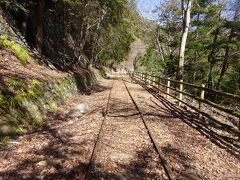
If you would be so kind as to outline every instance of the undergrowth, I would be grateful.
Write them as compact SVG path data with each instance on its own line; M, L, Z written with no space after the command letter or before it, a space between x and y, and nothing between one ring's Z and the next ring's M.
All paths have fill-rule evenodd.
M26 83L19 79L11 77L7 77L3 79L5 80L4 81L9 84L9 86L13 87L15 89L21 89L25 87L26 85Z

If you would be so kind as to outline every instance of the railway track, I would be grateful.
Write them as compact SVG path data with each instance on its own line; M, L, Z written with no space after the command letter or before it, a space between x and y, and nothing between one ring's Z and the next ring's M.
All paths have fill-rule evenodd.
M89 164L87 168L87 173L84 179L90 179L90 170L91 170L94 163L95 157L96 157L96 153L99 147L101 140L102 135L103 127L105 123L106 117L108 113L108 109L111 95L113 86L114 84L114 80L111 81L113 81L111 87L111 89L108 96L107 100L107 104L105 109L103 113L104 118L101 125L97 138L96 142L95 143L94 148L92 152Z
M142 121L144 125L147 130L149 136L153 144L155 149L158 154L164 169L167 175L170 180L173 179L175 179L172 172L171 171L168 165L166 160L164 159L163 154L160 148L154 138L153 134L151 130L147 124L141 111L140 110L140 109L137 104L130 92L122 76L122 80L130 97L131 97L132 101L134 104L136 108L140 114Z
M104 133L104 128L109 125L106 122L108 117L114 117L109 114L109 111L111 111L111 104L113 100L111 100L112 93L115 81L120 81L124 85L126 93L130 98L131 103L133 104L135 109L136 113L131 114L131 116L139 116L139 121L140 119L143 125L141 131L147 132L147 134L146 134L149 138L151 142L153 150L158 156L158 162L161 166L163 170L165 175L165 179L175 179L166 161L163 157L163 154L161 150L155 140L152 132L148 125L144 119L144 117L138 106L131 93L125 81L123 76L121 74L121 77L117 80L112 80L112 87L109 94L106 107L104 114L104 119L102 122L98 135L91 157L90 162L88 166L87 171L85 178L86 179L91 179L92 175L91 174L94 168L96 159L98 155L97 155L101 150L101 146L104 142L104 138L103 138L105 131ZM121 116L124 117L124 115ZM114 116L117 117L119 116ZM142 129L144 128L145 130Z
M233 144L231 140L222 135L221 132L215 132L186 109L177 107L171 102L165 99L161 94L136 83L132 83L130 77L124 76L117 79L103 81L101 85L96 87L91 96L85 95L79 95L63 107L57 112L49 116L51 123L48 128L29 134L23 135L17 144L12 145L5 150L0 151L1 160L0 167L0 176L4 179L22 179L22 177L34 179L155 179L228 179L232 177L239 180L239 148ZM88 102L91 110L83 116L79 118L72 118L67 116L75 105L83 102ZM22 162L27 162L24 166Z

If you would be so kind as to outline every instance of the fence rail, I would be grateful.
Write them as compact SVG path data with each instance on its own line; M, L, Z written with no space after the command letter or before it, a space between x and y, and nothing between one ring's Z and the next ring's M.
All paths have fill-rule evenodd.
M146 85L148 85L158 90L158 91L167 95L167 98L171 97L177 100L178 100L178 105L180 106L183 104L187 106L195 111L199 114L199 117L204 116L210 119L227 130L234 133L238 135L238 139L240 140L240 112L234 110L220 105L213 102L209 100L205 99L205 96L206 92L223 97L228 98L239 101L240 100L240 96L238 95L228 93L210 89L205 87L204 83L200 86L181 81L173 80L169 78L165 78L151 74L147 73L137 72L135 72L131 74L133 77ZM202 104L206 104L210 106L226 113L234 117L238 118L238 127L237 127L230 125L207 113L202 110ZM199 96L194 95L184 91L184 86L191 87L196 89L200 92ZM183 100L183 95L187 96L194 99L198 102L198 107L191 105L187 102ZM171 90L179 94L177 96L170 93L170 89ZM163 87L167 90L165 91L160 89L162 88L159 87ZM175 87L170 86L173 82L175 85ZM165 85L164 83L163 81L165 81Z

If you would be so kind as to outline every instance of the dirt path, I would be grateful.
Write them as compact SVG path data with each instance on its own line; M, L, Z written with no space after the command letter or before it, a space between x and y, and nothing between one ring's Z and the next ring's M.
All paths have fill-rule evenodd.
M21 137L15 142L11 143L8 148L2 149L0 151L0 179L62 179L63 177L69 179L82 179L86 173L89 161L98 133L102 121L104 117L103 113L106 106L108 94L111 88L112 80L105 80L98 86L93 87L91 95L79 95L72 99L64 106L60 108L58 112L50 115L48 119L50 123L49 126L37 131L25 135ZM71 118L68 113L73 107L82 102L87 104L89 107L89 112L80 118Z
M224 142L219 142L221 139L214 136L209 129L200 125L200 123L193 119L189 113L184 110L179 108L167 101L162 96L158 99L154 98L150 93L146 93L146 90L139 85L132 83L130 78L125 78L128 87L132 95L150 128L153 131L154 137L162 150L164 158L168 163L175 175L175 177L183 177L186 179L205 179L240 179L240 162L239 149L229 146L224 146Z
M100 85L94 87L90 95L79 95L72 99L57 112L49 115L49 124L41 129L35 130L10 143L8 147L0 149L0 179L84 179L86 174L88 179L167 179L166 175L158 155L154 148L140 115L131 99L121 78L117 78L113 80L103 80ZM225 141L223 137L217 137L208 127L204 127L186 111L177 107L164 99L161 95L156 98L139 85L132 82L128 76L123 78L144 119L150 128L156 141L162 152L161 156L165 159L175 177L181 179L239 179L240 173L239 149L232 147ZM80 103L86 103L89 107L89 111L84 115L78 118L69 116L69 112ZM102 122L104 122L98 143L92 156ZM105 112L110 92L111 92L107 115Z
M115 79L109 104L109 109L103 129L103 135L94 160L94 164L90 170L89 179L160 179L165 179L166 175L165 175L158 155L153 146L140 116L129 95L121 78L120 78L116 80Z

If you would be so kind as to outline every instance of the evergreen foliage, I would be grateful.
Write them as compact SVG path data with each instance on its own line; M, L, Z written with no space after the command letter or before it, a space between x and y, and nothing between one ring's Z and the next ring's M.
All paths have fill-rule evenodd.
M208 88L216 89L232 93L239 94L240 82L240 70L239 66L240 62L240 35L239 6L237 6L238 1L221 1L223 2L212 0L195 0L191 15L191 19L192 19L186 46L184 70L184 81L190 82L196 84L206 84ZM138 68L147 70L151 69L165 76L175 77L177 68L179 50L182 26L181 15L181 6L180 2L166 1L155 10L159 14L158 23L158 27L155 31L155 35L152 39L152 43L146 55L139 58L140 62L144 59L144 63L140 63ZM165 64L162 66L156 66L156 64ZM154 53L150 53L153 49L155 49ZM160 48L159 53L155 53Z
M94 0L90 1L82 0L41 0L37 1L31 0L5 0L0 2L0 6L10 12L17 22L20 29L30 45L37 49L41 53L49 57L48 49L53 48L57 55L52 55L53 63L64 69L72 70L74 67L79 66L86 68L93 66L100 67L103 65L108 65L114 62L117 64L123 61L129 50L129 46L133 42L135 37L141 36L143 33L141 23L142 19L133 7L133 2L126 0ZM54 28L56 30L55 35L51 32ZM49 45L53 40L56 45L51 44L50 48ZM52 36L56 37L53 39L48 39ZM71 50L67 49L70 44ZM60 57L59 54L66 54Z

